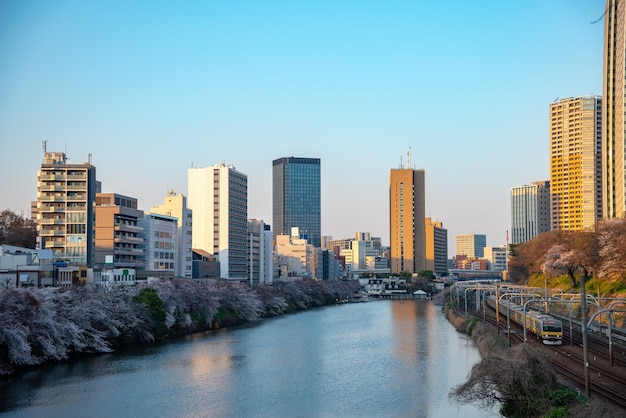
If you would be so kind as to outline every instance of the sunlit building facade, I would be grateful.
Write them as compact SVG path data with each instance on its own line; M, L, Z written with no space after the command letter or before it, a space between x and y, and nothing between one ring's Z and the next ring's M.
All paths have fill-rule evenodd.
M390 193L389 197L390 207L390 268L392 274L402 272L418 273L426 269L425 210L425 170L420 170L399 168L390 170Z
M194 249L201 249L217 257L221 267L221 278L236 280L247 280L248 258L247 176L237 170L231 165L218 164L202 168L189 168L188 173L188 206L193 212L192 240Z
M463 255L469 258L480 258L484 257L484 249L486 246L486 235L482 234L466 234L462 235L457 235L455 243L456 245L456 256Z
M433 221L429 216L425 220L425 240L426 262L426 270L429 270L439 275L447 274L448 269L448 240L447 229L443 228L442 222L438 221Z
M550 104L550 183L551 205L551 230L571 230L580 231L593 228L597 220L602 217L601 128L602 99L596 96L563 99Z
M626 97L626 2L615 0L607 0L605 9L604 20L603 86L601 149L602 159L602 209L604 218L625 217L626 213L626 151L625 146L626 138L625 107Z

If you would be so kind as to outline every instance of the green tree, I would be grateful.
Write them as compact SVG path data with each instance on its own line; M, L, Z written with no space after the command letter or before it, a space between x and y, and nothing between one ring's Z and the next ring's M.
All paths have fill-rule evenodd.
M401 278L405 278L408 279L412 277L412 273L411 273L408 271L402 271L398 273L397 276Z
M168 333L168 329L165 323L166 317L166 313L163 302L154 288L149 288L149 287L141 290L133 299L134 302L142 304L147 308L151 315L153 322L153 330L155 338L159 339L166 337Z

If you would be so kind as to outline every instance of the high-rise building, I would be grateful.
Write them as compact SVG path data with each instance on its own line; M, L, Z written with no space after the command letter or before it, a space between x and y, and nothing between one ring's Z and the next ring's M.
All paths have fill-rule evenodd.
M601 170L601 121L602 99L596 96L563 99L550 104L550 183L551 205L551 230L573 230L580 231L594 227L597 220L602 217Z
M302 237L309 243L319 248L321 244L321 189L320 158L310 158L284 157L273 161L273 229L274 235L290 235L293 227L298 228Z
M426 270L430 270L437 274L442 275L448 273L448 252L447 229L443 228L442 222L437 221L433 222L431 218L427 217L425 220L425 230Z
M391 273L407 272L416 273L426 269L425 230L425 170L401 169L391 169L390 176L390 265Z
M455 255L460 256L466 256L470 258L480 258L484 257L484 249L486 246L486 235L480 234L467 234L463 235L456 235L456 250Z
M142 258L143 252L141 248L143 241L141 234L142 229L138 225L138 220L144 216L143 212L137 209L138 202L136 198L125 196L115 193L96 193L95 220L95 263L101 266L105 264L107 254L113 256L113 268L138 268L143 267Z
M549 181L537 181L529 185L519 186L511 188L511 221L512 243L514 245L531 240L541 233L550 231L551 220L550 213L550 206L551 202Z
M177 262L174 269L174 277L192 278L193 253L192 252L192 212L187 205L187 198L181 194L176 195L173 190L164 199L164 204L150 208L152 213L171 216L177 218L177 233L178 253Z
M192 241L194 249L201 249L217 257L220 264L222 279L247 280L247 261L248 247L247 224L247 176L239 172L231 165L218 164L203 168L189 168L188 173L188 206L193 212Z
M52 250L54 257L60 260L65 260L71 264L92 267L95 259L95 208L96 194L99 190L99 185L96 179L96 168L89 162L81 164L71 164L63 152L44 152L44 161L38 173L37 216L37 225L39 248Z
M626 2L619 0L607 0L605 10L603 69L602 112L602 209L604 218L625 217L626 213L626 124L624 118L626 110L626 67L625 61L626 49Z

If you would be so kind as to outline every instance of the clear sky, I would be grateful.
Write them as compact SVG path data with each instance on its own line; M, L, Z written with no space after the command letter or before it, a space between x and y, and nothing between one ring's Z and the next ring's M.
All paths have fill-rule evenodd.
M29 215L31 201L36 199L36 173L43 159L42 141L47 141L47 151L65 151L74 164L87 161L90 153L104 192L115 192L138 198L141 210L161 203L169 189L187 195L187 168L229 163L248 176L248 216L272 223L272 159L289 156L322 158L322 234L344 239L359 231L370 232L389 244L388 187L390 169L406 163L410 147L412 167L426 170L426 213L448 229L451 255L456 234L487 234L487 246L504 245L506 231L510 229L510 188L549 178L548 108L554 99L601 94L603 23L604 0L577 0L443 1L433 0L225 1L1 0L0 9L0 207Z

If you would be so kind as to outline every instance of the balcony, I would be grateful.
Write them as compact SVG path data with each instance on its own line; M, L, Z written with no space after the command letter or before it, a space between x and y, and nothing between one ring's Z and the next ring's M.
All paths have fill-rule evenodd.
M50 206L46 207L42 207L40 210L40 213L61 213L65 212L65 208L64 206L58 207L60 206Z
M78 194L79 195L68 195L66 199L68 201L86 201L86 196Z
M60 248L64 248L64 241L46 241L45 244L45 249Z
M45 202L63 202L65 201L65 197L63 196L41 196L39 199L40 201Z
M125 255L133 255L140 256L144 253L142 249L130 248L119 248L115 247L114 250L114 254Z
M45 219L41 219L37 222L41 225L57 225L64 224L65 222L64 218L43 218Z
M86 184L81 184L83 185L68 185L66 188L66 190L75 191L86 191Z
M62 174L55 175L45 174L47 175L42 175L40 178L41 181L63 181L65 180L65 176Z
M117 243L140 244L143 244L144 241L143 238L126 236L117 236L114 238L114 242Z
M55 185L45 184L40 186L40 190L46 192L64 191L65 189L64 185Z
M114 230L117 231L130 232L135 233L139 233L143 231L143 228L135 225L117 223L116 225L115 223Z
M87 178L85 173L81 173L77 174L68 174L67 179L70 180L86 180L86 178Z
M39 235L42 236L64 236L65 234L65 229L44 229L39 231Z

